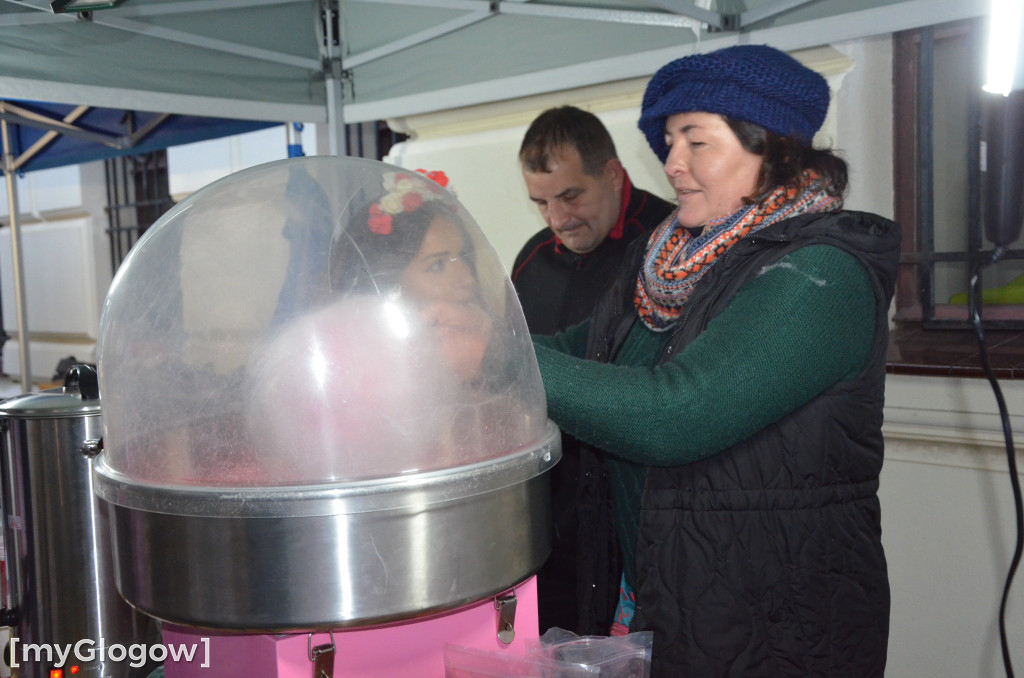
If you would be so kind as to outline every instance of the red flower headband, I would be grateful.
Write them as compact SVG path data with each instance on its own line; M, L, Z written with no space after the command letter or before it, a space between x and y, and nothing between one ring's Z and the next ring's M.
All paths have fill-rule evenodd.
M417 169L415 172L422 174L432 180L434 184L426 184L408 173L388 173L384 175L383 184L385 194L378 202L371 205L368 223L370 229L374 234L386 235L391 233L393 228L393 215L418 209L424 201L441 199L443 192L440 188L448 186L448 177L442 172Z

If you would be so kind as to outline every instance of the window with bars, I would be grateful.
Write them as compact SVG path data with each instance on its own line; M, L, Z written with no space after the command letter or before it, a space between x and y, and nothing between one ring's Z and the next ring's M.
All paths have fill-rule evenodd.
M115 273L130 249L139 238L160 216L174 205L170 192L166 151L161 150L149 153L115 158L104 161L106 177L108 228L112 268Z
M982 157L983 121L981 82L985 34L983 21L977 20L911 30L894 35L894 140L896 217L904 232L895 314L896 323L913 323L924 329L969 329L967 295L971 276L981 260L987 259L994 245L985 238L982 208ZM989 300L982 304L984 324L991 329L1024 330L1024 243L1012 245L1002 261L986 269L980 282Z

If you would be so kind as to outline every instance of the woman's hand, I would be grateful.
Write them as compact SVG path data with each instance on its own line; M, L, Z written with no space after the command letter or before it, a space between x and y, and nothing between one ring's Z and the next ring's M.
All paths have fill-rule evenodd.
M493 333L493 322L489 314L475 303L456 303L438 300L429 302L422 310L422 316L427 326L434 329L446 360L459 380L466 383L478 381L482 376L482 364L484 355Z

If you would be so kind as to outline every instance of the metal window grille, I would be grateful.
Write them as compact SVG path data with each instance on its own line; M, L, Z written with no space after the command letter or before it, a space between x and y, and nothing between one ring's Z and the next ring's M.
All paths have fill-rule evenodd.
M992 246L984 237L982 202L981 142L983 135L981 64L984 33L980 20L935 27L927 27L897 35L894 51L894 88L896 187L896 217L905 230L897 296L897 320L920 322L925 329L962 329L970 326L963 295L969 288L971 275L981 260L987 259ZM1024 329L1024 304L983 305L984 326L996 329ZM982 288L995 286L1018 271L1024 258L1024 249L1011 248L999 265L990 269L989 281L980 280ZM954 79L948 65L956 62L964 79Z
M393 131L382 121L346 124L345 155L381 160L387 155L393 145L407 138L407 136Z
M108 230L112 267L114 273L140 236L165 212L174 204L170 194L166 151L160 151L105 160L107 199Z

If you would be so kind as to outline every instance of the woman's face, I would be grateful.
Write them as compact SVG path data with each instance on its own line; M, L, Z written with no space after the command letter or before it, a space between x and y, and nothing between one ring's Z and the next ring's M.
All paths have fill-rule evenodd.
M720 115L701 112L689 112L672 115L666 119L665 138L669 151L664 167L665 172L676 193L679 206L678 221L684 227L700 227L712 219L730 214L743 206L743 199L752 196L756 188L763 157L745 150L733 131Z
M419 251L400 278L402 290L417 302L422 320L432 331L451 370L464 383L475 382L482 378L484 356L491 338L492 320L479 303L474 269L464 255L466 244L460 230L451 221L438 217L430 223Z
M401 275L400 284L403 291L421 304L433 301L444 301L456 303L465 303L475 299L476 281L472 265L464 257L466 245L462 233L456 225L444 218L438 216L429 224L419 251Z

